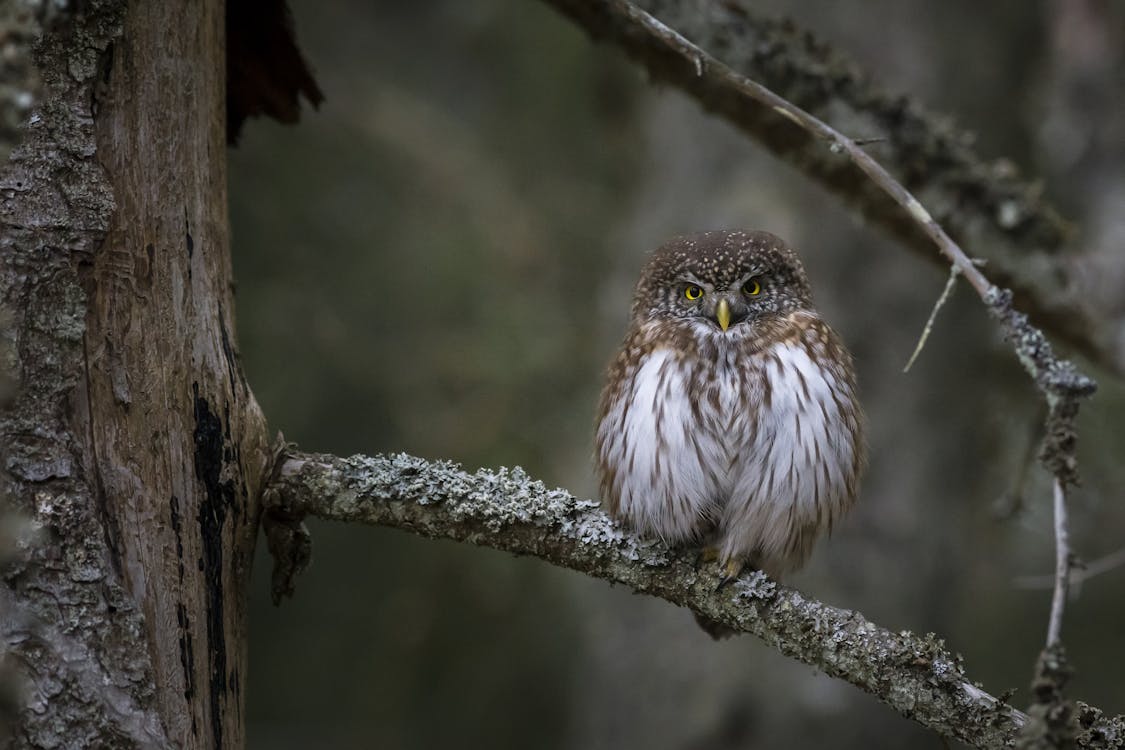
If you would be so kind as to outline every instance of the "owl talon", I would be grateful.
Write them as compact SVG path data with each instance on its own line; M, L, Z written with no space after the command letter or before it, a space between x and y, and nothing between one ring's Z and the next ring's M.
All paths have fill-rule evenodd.
M718 585L715 590L716 592L720 591L738 579L744 567L744 563L740 560L730 559L722 567Z

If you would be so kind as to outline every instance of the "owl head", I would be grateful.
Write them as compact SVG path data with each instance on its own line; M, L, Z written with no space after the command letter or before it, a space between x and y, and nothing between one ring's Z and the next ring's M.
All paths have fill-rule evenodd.
M700 234L674 238L654 252L644 268L634 296L632 314L635 324L647 320L662 320L693 323L715 333L743 331L766 319L777 319L795 311L812 309L811 289L803 267L794 250L774 234L758 231L713 231Z

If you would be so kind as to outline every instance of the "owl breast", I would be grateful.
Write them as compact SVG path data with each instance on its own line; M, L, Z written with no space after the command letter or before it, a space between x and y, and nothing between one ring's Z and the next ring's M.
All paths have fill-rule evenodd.
M852 502L862 461L861 422L849 363L827 355L835 335L819 321L760 348L733 336L683 351L657 347L644 356L613 393L603 395L603 416L595 436L603 491L611 511L644 534L658 536L671 543L698 539L716 547L723 560L747 561L775 576L805 563L814 542Z

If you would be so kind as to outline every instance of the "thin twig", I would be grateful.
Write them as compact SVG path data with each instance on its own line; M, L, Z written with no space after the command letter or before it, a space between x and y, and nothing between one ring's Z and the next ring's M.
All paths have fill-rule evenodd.
M1056 567L1054 589L1051 606L1046 646L1050 648L1061 643L1061 628L1068 593L1072 560L1069 543L1069 528L1066 504L1066 495L1063 482L1057 477L1054 482L1054 512L1056 547Z
M1032 683L1032 701L1027 710L1028 720L1021 728L1014 745L1022 750L1033 749L1089 747L1089 743L1079 740L1082 725L1086 722L1085 712L1074 701L1066 699L1064 691L1073 674L1061 638L1062 623L1068 592L1072 559L1070 551L1066 501L1066 483L1063 472L1055 475L1053 491L1056 546L1056 573L1046 641L1046 645L1037 658ZM1097 747L1121 747L1120 728L1115 728L1105 738L1115 735L1111 742L1099 741Z
M1119 568L1125 565L1125 547L1098 558L1088 563L1081 563L1071 558L1071 570L1069 579L1072 587L1081 584L1091 579ZM1052 573L1042 575L1028 575L1013 577L1012 582L1015 587L1023 589L1049 589L1053 587L1056 579Z
M950 266L950 274L943 291L934 306L913 352L903 369L903 373L908 373L921 352L931 333L937 314L949 299L954 288L957 276L961 272L957 266Z

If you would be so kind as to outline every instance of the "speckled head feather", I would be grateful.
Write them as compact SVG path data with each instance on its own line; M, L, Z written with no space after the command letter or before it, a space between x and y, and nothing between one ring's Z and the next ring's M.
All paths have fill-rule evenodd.
M654 251L644 267L633 298L632 317L646 317L677 309L679 300L680 285L703 282L720 289L737 288L749 277L759 278L763 286L762 302L769 302L758 309L760 313L782 313L812 307L811 289L803 266L795 251L782 239L767 231L715 231L675 237Z
M737 576L745 563L777 576L804 564L814 544L854 502L864 462L863 421L851 358L842 342L814 308L808 279L796 252L781 239L766 232L720 231L676 238L656 250L643 269L633 300L630 327L603 389L595 439L597 466L604 504L610 513L641 533L673 543L704 543L720 561L723 581Z

